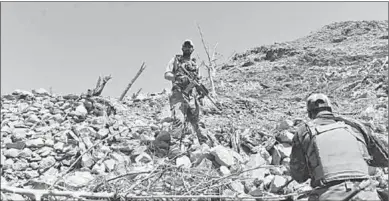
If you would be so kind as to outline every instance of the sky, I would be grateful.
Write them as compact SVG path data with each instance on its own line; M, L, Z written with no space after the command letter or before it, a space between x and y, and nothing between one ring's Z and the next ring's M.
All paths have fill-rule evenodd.
M111 75L112 79L107 84L102 94L104 96L119 97L144 62L147 67L126 95L130 95L142 88L142 93L159 93L165 88L170 89L171 83L163 78L168 61L175 55L181 53L181 44L186 39L191 39L196 47L193 56L199 56L201 61L207 59L196 24L200 25L204 38L211 49L217 43L217 51L222 57L217 62L221 63L235 52L243 52L251 48L275 43L289 41L306 36L326 25L335 22L353 20L388 20L388 2L383 2L1 2L1 94L8 94L17 89L28 90L44 88L58 94L80 94L95 87L99 75Z

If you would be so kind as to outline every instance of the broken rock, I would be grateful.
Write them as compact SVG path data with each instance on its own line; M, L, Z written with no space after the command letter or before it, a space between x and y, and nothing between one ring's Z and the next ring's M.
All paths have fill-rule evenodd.
M135 162L138 163L148 163L152 161L152 158L147 153L143 153L141 154L135 158Z
M290 120L282 120L277 127L277 129L282 130L286 130L293 126L294 124L294 122Z
M290 143L291 145L294 135L294 134L286 130L285 130L281 132L277 137L278 140L282 143Z
M29 148L39 148L44 146L45 144L42 138L38 138L36 139L27 140L26 142L26 146Z
M40 89L34 89L33 88L32 93L38 96L49 96L50 94L48 91L43 88L38 88Z
M116 161L112 159L107 159L109 160L105 160L104 163L106 168L109 172L113 171L116 165Z
M94 179L93 175L89 172L82 172L78 171L73 174L75 175L72 175L65 177L65 183L70 186L72 187L79 188L86 186L88 183Z
M3 152L4 153L4 157L5 156L8 158L14 158L18 157L19 153L20 155L20 150L12 148L10 149L8 149Z
M208 160L210 159L204 158L201 162L197 167L203 169L207 170L211 170L212 168L212 161Z
M14 163L14 162L11 158L7 158L9 159L6 159L3 165L4 170L5 169L9 169L12 168L12 167Z
M6 197L8 201L24 201L26 200L22 195L18 194L10 194L12 195L7 195Z
M92 156L88 153L84 155L83 154L81 161L82 168L83 167L90 168L93 166L94 162Z
M215 158L216 162L220 165L228 167L232 166L235 163L233 155L232 150L226 148L223 146L219 145L211 149L211 154L216 157Z
M46 169L54 165L56 161L54 157L53 156L49 156L47 157L42 159L40 163L39 162L40 168L41 169Z
M182 157L178 157L176 160L176 166L179 167L186 168L190 168L192 164L191 163L190 159L186 156L180 156Z
M25 173L25 177L28 179L39 177L39 175L38 171L34 170L30 170L32 171L26 171Z
M221 166L220 169L220 173L221 171L222 176L230 175L231 173L229 169L225 166Z
M239 181L236 180L234 181L230 184L232 189L236 192L240 194L245 193L244 190L244 185Z
M281 188L285 186L288 181L285 177L278 175L276 175L272 181L270 187L270 192L275 193L277 193Z
M97 163L93 166L92 171L92 173L98 174L100 175L105 173L106 168L105 164L101 163Z
M29 149L27 148L23 149L19 154L19 157L24 158L30 158L31 157L33 152Z

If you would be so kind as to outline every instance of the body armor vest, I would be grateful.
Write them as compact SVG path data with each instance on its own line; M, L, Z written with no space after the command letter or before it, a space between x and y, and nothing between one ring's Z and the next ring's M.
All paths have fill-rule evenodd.
M185 90L187 86L188 88L189 83L186 82L181 78L187 74L181 69L184 68L190 73L194 75L194 77L197 77L198 75L198 69L197 67L195 58L193 58L189 60L184 60L182 55L176 55L172 73L174 74L176 78L174 82L173 83L173 90Z
M305 137L309 137L309 141L306 153L311 173L312 186L324 185L328 182L342 180L368 178L368 166L366 160L365 162L367 150L365 141L363 137L356 133L347 125L343 122L338 122L326 125L309 125L310 131Z

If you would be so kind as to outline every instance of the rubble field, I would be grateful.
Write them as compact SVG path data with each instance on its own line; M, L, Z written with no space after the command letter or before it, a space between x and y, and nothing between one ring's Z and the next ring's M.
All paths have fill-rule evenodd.
M348 21L333 23L294 41L256 47L235 55L226 63L219 65L214 79L217 96L215 100L222 111L217 110L207 99L202 109L201 123L205 131L213 140L213 147L199 144L195 138L188 136L183 141L188 153L171 158L166 157L163 150L159 148L171 125L171 120L167 91L150 94L143 94L120 101L116 98L98 96L89 98L81 95L54 95L42 88L30 91L16 90L11 94L1 95L1 174L2 200L30 200L34 197L46 200L76 200L82 198L88 200L193 200L223 200L237 198L244 200L293 200L311 189L309 181L299 184L290 177L289 167L292 139L300 123L308 120L304 101L313 91L327 94L332 101L334 113L364 121L378 135L388 142L388 21ZM370 172L381 189L388 189L388 168L371 168ZM46 195L47 190L55 190L57 196ZM209 80L203 82L210 89ZM66 198L59 195L72 195Z

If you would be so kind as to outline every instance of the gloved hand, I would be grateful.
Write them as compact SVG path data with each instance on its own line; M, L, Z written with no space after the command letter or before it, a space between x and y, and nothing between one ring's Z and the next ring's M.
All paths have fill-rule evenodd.
M188 85L190 82L190 80L188 76L184 75L179 77L179 82L184 85Z

